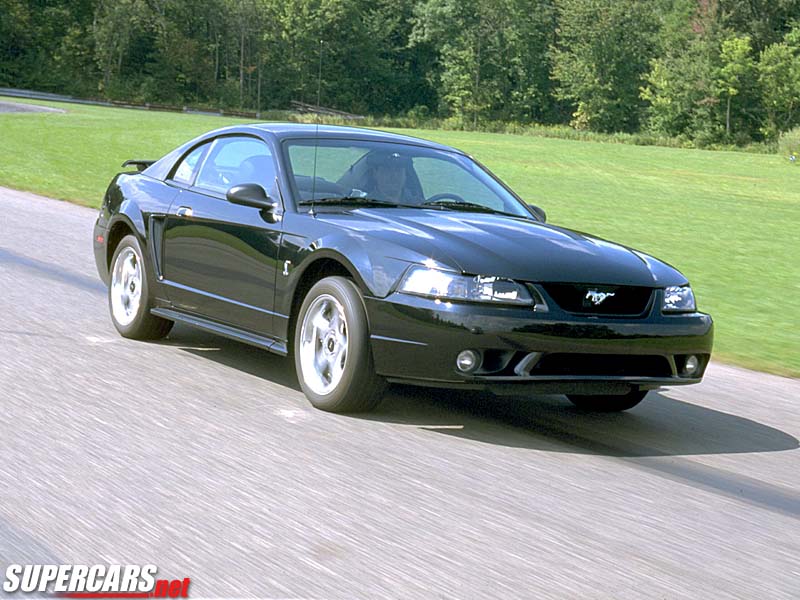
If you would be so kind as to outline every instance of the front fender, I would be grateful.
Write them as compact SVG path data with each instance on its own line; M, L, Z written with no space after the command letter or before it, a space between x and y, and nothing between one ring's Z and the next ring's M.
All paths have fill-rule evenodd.
M314 238L307 238L288 233L284 234L281 252L281 264L283 271L277 286L276 310L284 314L289 314L294 291L309 269L321 260L327 259L337 261L349 272L365 296L385 297L408 266L409 261L396 258L387 258L385 250L372 247L366 238L357 232L340 230L326 233Z
M387 248L387 244L371 239L360 232L328 227L319 227L316 236L301 236L290 232L297 229L293 227L286 227L281 247L280 268L276 285L276 312L286 316L290 315L296 289L311 269L322 260L332 260L342 265L352 277L365 296L383 298L389 294L410 263L425 259L414 256L406 256L408 250ZM302 225L314 227L314 223L309 219ZM286 215L290 221L293 215Z
M369 229L344 228L304 213L287 212L284 216L279 265L275 289L275 311L289 323L297 289L316 264L323 260L334 260L345 268L366 297L384 298L391 293L410 264L417 263L452 270L454 266L437 261L410 248L369 234Z

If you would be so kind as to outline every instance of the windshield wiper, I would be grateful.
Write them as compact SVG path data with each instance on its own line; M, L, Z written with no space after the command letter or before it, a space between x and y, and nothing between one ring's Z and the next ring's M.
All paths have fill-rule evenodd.
M300 201L298 204L302 206L311 205L343 205L366 206L397 207L401 205L399 203L374 198L355 196L341 196L339 197L328 197L312 200L308 200Z
M525 218L524 215L519 215L494 209L480 204L464 201L464 202L452 200L436 200L431 202L426 202L421 205L422 207L439 208L454 210L459 210L469 212L480 212Z

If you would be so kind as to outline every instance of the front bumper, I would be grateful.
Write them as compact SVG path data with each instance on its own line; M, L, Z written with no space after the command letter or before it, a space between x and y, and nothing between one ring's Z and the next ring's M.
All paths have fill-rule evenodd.
M622 394L634 389L651 389L668 385L682 385L700 382L713 345L713 322L709 315L700 312L664 316L659 309L662 298L656 297L647 316L638 318L618 318L577 315L551 307L550 312L538 313L527 307L508 307L479 304L458 304L395 293L384 299L365 298L370 327L372 348L376 371L391 381L436 386L490 389L497 392L520 393L524 388L541 393L593 393ZM464 349L476 349L484 359L485 367L470 375L456 370L456 356ZM690 377L681 371L688 355L699 357L700 367Z

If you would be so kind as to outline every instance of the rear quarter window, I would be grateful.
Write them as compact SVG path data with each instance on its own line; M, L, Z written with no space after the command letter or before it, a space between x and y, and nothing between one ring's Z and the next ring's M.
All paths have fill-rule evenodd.
M193 150L180 161L171 179L181 184L191 185L194 179L201 158L209 144L203 144Z

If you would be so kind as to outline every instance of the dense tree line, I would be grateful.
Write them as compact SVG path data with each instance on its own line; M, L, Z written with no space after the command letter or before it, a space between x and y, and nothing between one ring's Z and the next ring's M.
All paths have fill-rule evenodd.
M0 0L0 85L115 99L253 109L288 108L291 99L315 103L319 93L323 105L361 114L446 118L466 128L492 121L559 124L601 132L649 132L707 143L744 143L771 139L800 123L800 0Z

